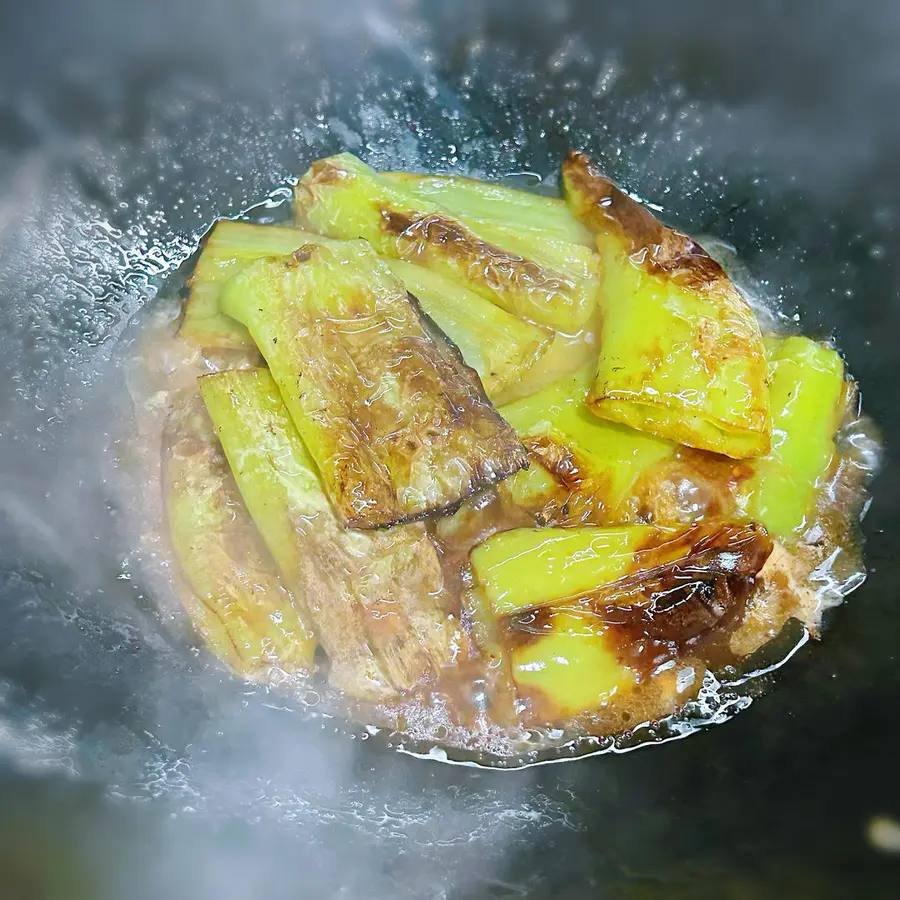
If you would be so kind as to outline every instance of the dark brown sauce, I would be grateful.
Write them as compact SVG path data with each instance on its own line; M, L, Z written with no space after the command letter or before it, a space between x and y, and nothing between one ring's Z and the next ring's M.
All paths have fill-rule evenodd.
M438 548L447 588L459 598L471 582L468 571L469 554L473 548L495 534L521 527L532 527L536 524L534 518L528 512L505 499L496 489L490 489L465 504L452 515L429 522L428 526Z

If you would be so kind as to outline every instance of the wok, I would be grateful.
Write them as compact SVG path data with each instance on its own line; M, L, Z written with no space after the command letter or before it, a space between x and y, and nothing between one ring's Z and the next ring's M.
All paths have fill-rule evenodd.
M0 512L0 896L85 898L390 897L896 897L897 860L869 839L873 818L900 815L900 784L896 772L900 548L895 531L898 511L896 386L900 380L898 275L900 12L895 4L567 2L310 2L35 0L0 10ZM348 148L376 166L550 179L571 146L591 150L609 172L689 232L714 234L734 245L754 278L806 332L836 338L861 385L865 408L883 428L888 453L865 524L869 581L828 619L825 643L803 646L734 720L664 745L514 772L486 771L411 758L378 736L347 732L337 720L302 717L281 698L233 680L187 641L183 624L162 613L132 554L134 536L118 481L127 470L128 358L139 322L212 220L272 197L313 158Z

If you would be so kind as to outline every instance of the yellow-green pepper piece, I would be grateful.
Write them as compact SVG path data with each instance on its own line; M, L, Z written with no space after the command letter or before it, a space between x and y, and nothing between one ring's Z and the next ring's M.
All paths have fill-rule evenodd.
M471 220L500 223L521 234L533 235L535 239L551 237L594 249L594 240L591 231L574 217L563 199L461 176L451 175L424 175L405 172L385 172L382 177L423 199L439 204L452 215Z
M374 529L446 509L524 466L527 454L515 434L491 406L474 371L468 368L439 331L431 331L403 286L364 241L306 246L286 260L260 260L228 282L220 300L223 310L247 326L273 374L290 414L321 474L325 489L344 525Z
M307 612L283 586L274 563L256 531L241 497L199 393L194 392L179 398L165 425L162 461L162 485L167 520L175 557L198 602L189 603L189 611L203 637L216 654L245 674L256 677L275 667L291 673L311 669L316 645Z
M457 347L466 363L478 373L488 397L496 397L509 385L516 382L548 349L553 338L552 331L514 316L464 287L424 267L386 257L385 262L393 273L418 300L423 310Z
M509 655L512 677L519 691L548 710L550 720L563 719L598 708L616 696L628 693L636 684L635 672L620 662L615 645L608 640L604 629L568 610L553 610L547 633L534 636L525 643L514 641Z
M592 527L570 528L523 528L497 533L473 549L470 558L474 578L496 616L509 616L530 608L546 605L594 591L604 585L616 581L635 569L637 553L651 544L661 544L678 534L677 530L644 525L614 528Z
M540 505L558 492L561 484L598 508L590 510L593 523L613 524L633 521L634 513L629 504L638 479L656 464L674 455L677 447L671 442L637 430L601 419L589 412L584 403L596 366L590 365L527 398L501 407L499 412L514 428L541 464L516 474L501 487L518 503L524 506Z
M200 379L201 391L245 503L294 596L306 602L318 639L330 659L329 679L335 687L361 698L382 699L412 688L426 673L448 661L452 652L453 620L441 609L442 575L436 551L420 523L378 532L344 530L336 519L314 464L288 414L271 374L262 368L219 372Z
M541 607L514 611L512 619L502 619L516 687L532 701L532 719L554 720L599 707L619 691L630 690L638 681L655 686L641 698L644 710L671 711L677 693L687 688L672 668L657 670L659 651L703 655L703 642L733 625L774 547L764 528L754 523L712 522L681 529L663 529L647 534L645 526L630 530L642 538L635 546L623 529L544 529L553 533L550 545L537 546L538 534L506 532L488 539L482 547L495 542L496 555L484 581L474 558L480 547L471 554L477 589L509 611L517 598L532 600L550 596L554 576L570 583L561 585L558 593L575 592ZM534 590L534 581L545 568L549 572L544 597ZM645 640L658 648L647 654ZM542 557L538 572L532 566Z
M217 221L208 235L188 284L189 292L178 336L198 346L225 349L253 348L253 341L245 327L219 309L219 297L223 286L231 277L251 263L261 258L286 256L304 244L322 242L325 238L291 227L253 224L228 220Z
M769 454L753 463L754 476L742 486L742 505L750 517L763 523L771 533L782 539L794 538L807 525L821 480L832 468L835 455L835 435L846 407L846 385L842 359L834 349L801 336L767 339L773 424L772 448Z
M566 197L574 213L595 232L603 273L600 307L603 319L599 365L588 399L590 410L598 416L691 446L739 458L759 457L769 450L771 427L764 346L754 314L722 270L692 239L661 224L652 214L606 179L584 153L572 152L562 169Z
M385 260L416 297L424 310L459 349L465 361L477 371L489 396L494 396L520 377L549 347L553 333L510 314L463 287L424 268L396 260ZM219 299L224 283L257 259L286 257L304 244L326 242L326 238L297 228L221 220L212 227L188 283L189 289L179 336L198 346L223 349L252 348L256 345L244 326L220 310Z
M448 277L509 312L554 329L570 333L578 332L594 314L598 286L596 255L588 248L550 236L521 233L506 223L455 216L440 205L405 189L402 185L384 177L348 153L316 161L295 187L294 208L298 223L328 236L342 239L365 238L380 254L422 265Z

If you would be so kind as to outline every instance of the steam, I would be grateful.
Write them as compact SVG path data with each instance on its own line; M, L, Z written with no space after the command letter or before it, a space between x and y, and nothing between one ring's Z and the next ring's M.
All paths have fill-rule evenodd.
M894 61L900 9L888 2L869 6L865 17L834 2L810 26L779 10L723 16L717 4L698 16L654 10L638 28L612 11L588 20L572 5L465 4L453 14L438 10L430 27L410 3L361 3L337 16L310 4L258 3L232 26L239 5L158 3L133 18L118 4L92 2L71 23L64 48L48 43L32 61L44 74L14 91L5 112L12 123L0 173L0 288L6 320L1 342L0 535L2 542L0 657L0 758L19 771L96 786L109 802L94 813L129 827L91 830L79 838L105 869L93 896L132 897L464 897L489 884L508 895L527 892L532 868L514 872L517 848L543 835L576 841L582 824L570 811L581 771L547 782L538 772L479 774L402 757L374 737L349 733L338 720L305 718L280 695L240 684L187 642L184 622L162 613L134 568L121 492L121 427L128 422L123 363L135 345L137 321L216 215L233 215L265 197L314 158L349 148L377 167L453 170L489 177L532 172L552 186L563 151L575 144L596 152L610 171L692 230L728 231L729 209L747 201L765 219L755 198L762 172L777 171L785 189L810 191L824 210L838 208L881 165L898 126L883 98L896 99L900 72ZM769 297L786 295L809 234L797 233L795 246L761 250L753 269L770 274ZM650 54L690 82L692 57L713 52L723 65L723 101L707 85L644 77ZM806 79L788 81L789 56L802 49ZM24 6L9 43L37 27ZM14 46L0 65L13 74L20 50ZM885 202L872 232L891 223ZM848 51L836 65L835 44Z

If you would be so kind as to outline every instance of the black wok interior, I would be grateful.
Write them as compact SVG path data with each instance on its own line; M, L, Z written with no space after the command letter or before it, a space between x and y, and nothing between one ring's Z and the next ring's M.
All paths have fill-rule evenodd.
M893 530L900 500L893 449L898 443L900 139L900 7L893 3L531 2L311 2L34 0L0 8L0 770L0 896L14 898L434 897L818 898L895 896L899 857L877 851L866 837L873 816L900 816L897 740L900 545ZM140 316L216 215L232 215L271 194L316 157L348 148L378 167L459 170L491 178L515 172L552 177L570 145L591 150L610 173L686 230L729 240L767 293L810 334L834 337L860 384L865 409L883 429L887 450L864 525L869 581L828 619L825 643L805 646L733 721L663 746L515 772L482 771L410 758L376 736L350 735L334 720L305 720L278 699L230 679L184 641L180 626L159 615L140 569L129 562L134 538L121 493L121 424L127 421L126 360Z

